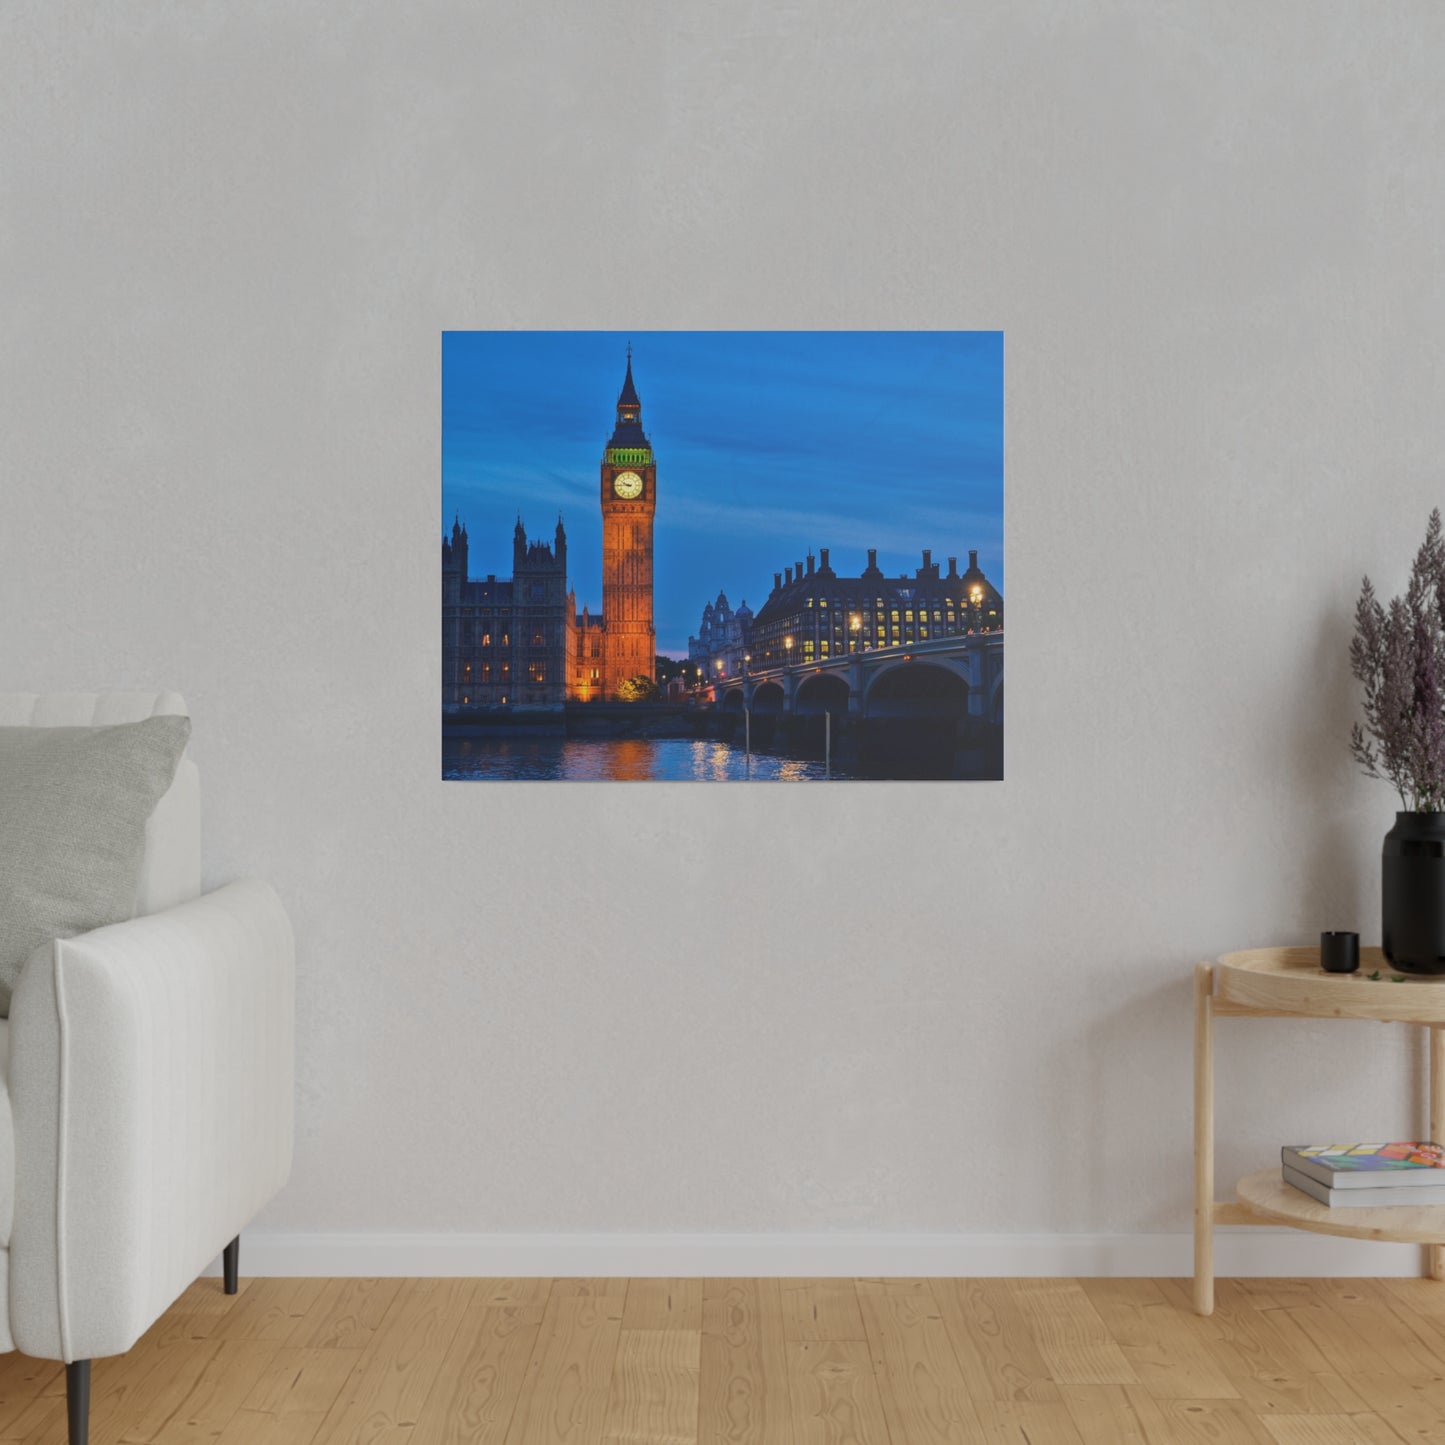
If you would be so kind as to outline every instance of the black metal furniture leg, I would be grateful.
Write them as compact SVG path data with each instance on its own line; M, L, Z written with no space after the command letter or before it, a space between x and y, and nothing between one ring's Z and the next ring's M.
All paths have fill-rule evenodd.
M235 1295L238 1291L239 1247L240 1240L238 1236L223 1248L224 1294Z
M66 1380L69 1445L88 1445L88 1430L91 1377L91 1361L87 1359L66 1364Z

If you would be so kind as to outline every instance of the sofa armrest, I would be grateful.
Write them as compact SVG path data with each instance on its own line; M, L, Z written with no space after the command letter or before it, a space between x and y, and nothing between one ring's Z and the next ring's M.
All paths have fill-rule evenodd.
M72 1361L124 1352L285 1182L290 1166L293 1128L294 946L289 920L271 887L248 879L187 904L46 946L27 961L12 1002L10 1084L16 1142L15 1216L10 1247L10 1316L15 1343L27 1355Z

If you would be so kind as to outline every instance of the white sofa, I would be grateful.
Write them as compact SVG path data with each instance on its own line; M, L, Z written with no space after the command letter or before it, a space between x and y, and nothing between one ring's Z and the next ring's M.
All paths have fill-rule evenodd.
M293 1134L294 952L290 923L272 888L257 879L233 883L201 897L199 774L188 756L149 822L135 919L38 948L25 963L7 1020L0 1020L0 1068L6 1099L0 1110L0 1282L9 1310L0 1321L0 1348L67 1362L71 1445L86 1441L91 1358L124 1352L224 1249L227 1290L234 1292L239 1232L288 1178ZM177 694L0 694L0 726L99 725L187 711Z

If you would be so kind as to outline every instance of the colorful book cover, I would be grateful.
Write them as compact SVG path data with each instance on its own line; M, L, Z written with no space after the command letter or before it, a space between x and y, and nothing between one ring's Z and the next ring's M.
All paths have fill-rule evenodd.
M1424 1169L1445 1169L1445 1152L1440 1145L1430 1142L1392 1142L1383 1143L1289 1146L1288 1152L1303 1160L1309 1160L1334 1172L1345 1173L1414 1171Z

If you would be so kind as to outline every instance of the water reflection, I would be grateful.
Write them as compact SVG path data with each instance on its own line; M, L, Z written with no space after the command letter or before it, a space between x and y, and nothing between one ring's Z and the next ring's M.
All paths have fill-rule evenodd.
M750 756L722 741L677 739L443 738L443 778L469 780L699 781L765 781L800 782L826 778L823 761L756 753ZM833 767L834 780L850 776Z

